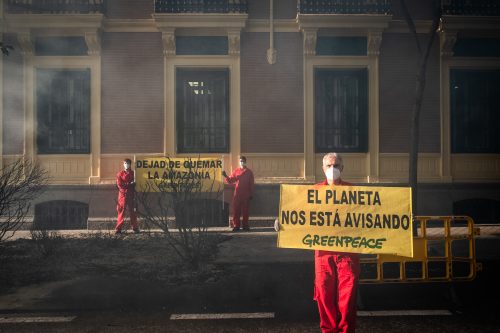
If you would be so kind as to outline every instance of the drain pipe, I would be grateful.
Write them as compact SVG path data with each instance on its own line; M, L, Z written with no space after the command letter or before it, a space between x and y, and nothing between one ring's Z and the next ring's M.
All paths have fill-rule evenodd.
M268 63L272 65L276 63L277 52L274 48L274 29L273 8L273 0L269 0L270 2L270 28L269 26L270 32L270 47L267 51L267 59Z

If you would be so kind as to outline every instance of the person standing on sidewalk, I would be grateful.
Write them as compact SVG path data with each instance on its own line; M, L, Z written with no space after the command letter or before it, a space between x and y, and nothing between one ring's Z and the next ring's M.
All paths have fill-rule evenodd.
M232 202L233 206L233 219L232 223L233 231L235 232L240 230L240 216L242 216L242 222L243 230L250 230L248 221L249 219L249 203L252 198L254 189L254 176L252 171L247 166L245 156L240 156L240 167L233 171L233 172L229 177L224 170L222 173L228 183L235 183L235 188Z
M136 233L140 232L137 221L137 218L135 210L135 183L134 172L131 168L131 160L127 158L123 160L123 170L117 173L116 178L116 184L118 188L118 195L117 210L118 214L117 221L115 228L115 233L119 235L122 231L123 222L126 210L128 210L133 231Z
M358 254L318 250L315 250L315 268L314 299L317 303L320 317L320 327L323 333L354 333L356 322L356 305L357 293L360 270L360 266ZM326 179L316 185L339 186L348 186L353 184L343 181L340 176L343 169L343 164L341 156L336 153L327 153L323 159L323 169ZM280 227L278 218L275 221L275 228L278 232Z

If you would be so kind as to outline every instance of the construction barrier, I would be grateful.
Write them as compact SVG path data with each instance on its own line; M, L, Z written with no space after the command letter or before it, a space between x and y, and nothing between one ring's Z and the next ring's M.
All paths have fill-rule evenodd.
M474 227L472 218L464 216L416 216L413 222L413 258L390 255L361 255L361 270L360 283L364 284L383 283L408 283L433 282L472 281L476 276L476 272L481 270L481 265L476 262L475 243L474 237L479 234L479 229Z

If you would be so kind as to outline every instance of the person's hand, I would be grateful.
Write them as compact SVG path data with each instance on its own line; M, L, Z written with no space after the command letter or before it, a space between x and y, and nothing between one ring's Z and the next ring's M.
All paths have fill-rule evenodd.
M222 172L222 176L226 177L227 179L228 176L226 172L225 171L224 169Z
M274 228L277 233L280 229L279 219L277 217L274 222Z

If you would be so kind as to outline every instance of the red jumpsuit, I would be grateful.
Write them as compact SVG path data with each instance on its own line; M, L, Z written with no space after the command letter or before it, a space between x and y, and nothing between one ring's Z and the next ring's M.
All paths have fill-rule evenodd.
M254 178L253 173L250 169L246 168L238 168L228 177L227 182L230 183L236 183L233 198L233 227L240 228L240 217L242 214L242 220L243 228L248 228L249 226L248 222L249 216L249 201L253 194L254 188Z
M121 230L126 210L128 209L130 217L131 225L134 230L138 230L137 217L134 208L134 200L135 190L134 185L130 184L134 182L134 171L129 169L128 171L124 170L117 173L116 179L116 183L119 190L118 197L117 210L118 214L117 223L115 229L116 231L120 232Z
M356 314L356 298L360 269L359 258L357 254L317 250L315 252L315 268L314 299L317 303L320 317L320 327L323 333L348 333L355 332ZM316 185L328 185L327 179ZM340 181L339 185L352 185L349 183Z

